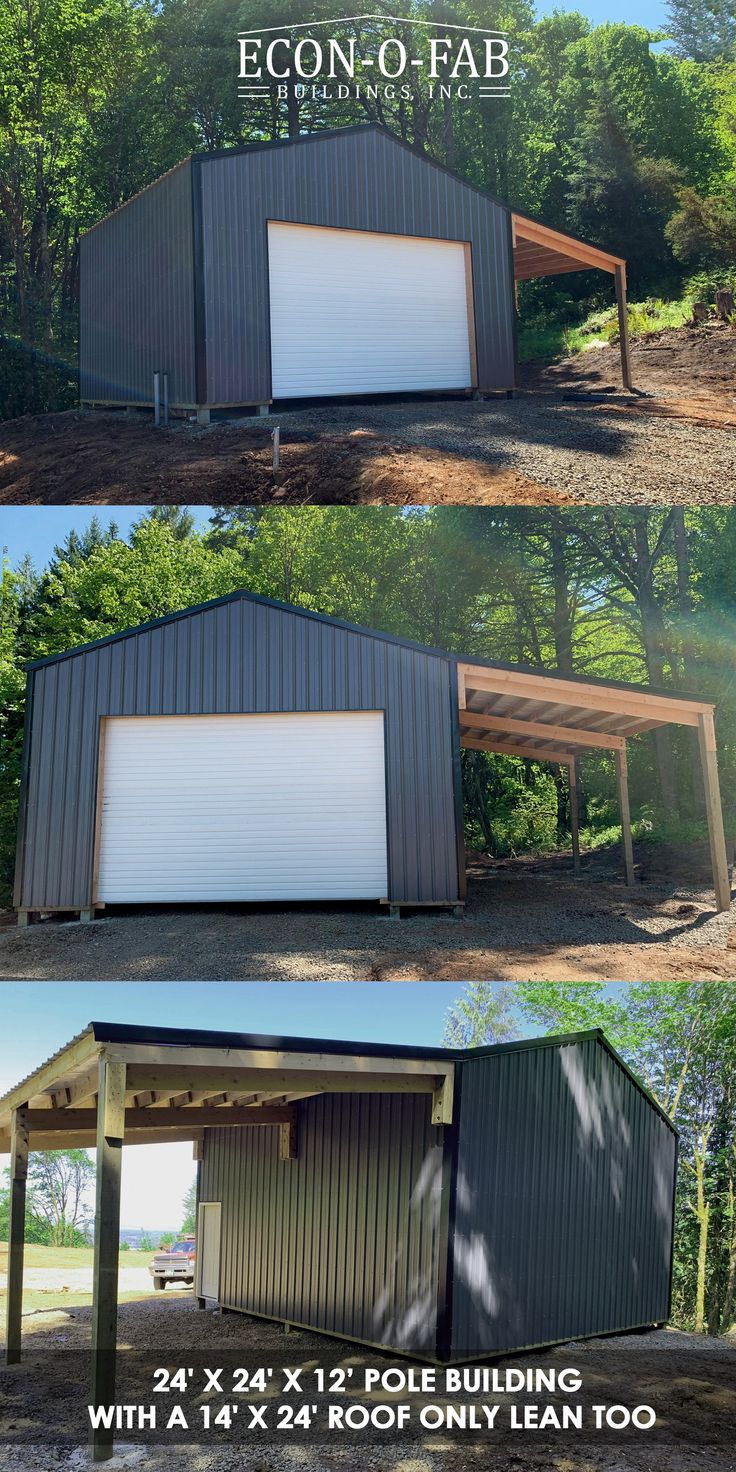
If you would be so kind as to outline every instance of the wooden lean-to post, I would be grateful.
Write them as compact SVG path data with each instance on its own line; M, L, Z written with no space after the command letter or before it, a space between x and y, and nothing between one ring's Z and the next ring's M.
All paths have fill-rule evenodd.
M104 1054L100 1057L97 1107L96 1164L96 1204L93 1287L91 1404L109 1406L115 1404L117 1311L118 1301L118 1269L122 1152L125 1129L126 1063L110 1062ZM90 1433L94 1461L108 1460L113 1454L113 1429L98 1428Z
M21 1357L21 1333L26 1188L28 1168L29 1136L27 1121L27 1107L14 1109L11 1116L10 1145L10 1200L6 1316L6 1365L19 1364Z
M628 771L627 754L625 749L615 751L615 760L620 812L626 883L630 888L634 883L634 865L628 785Z
M717 762L717 753L713 711L706 711L699 716L698 734L701 763L705 793L705 800L709 837L711 862L717 909L721 912L729 910L731 906L731 890L721 804Z

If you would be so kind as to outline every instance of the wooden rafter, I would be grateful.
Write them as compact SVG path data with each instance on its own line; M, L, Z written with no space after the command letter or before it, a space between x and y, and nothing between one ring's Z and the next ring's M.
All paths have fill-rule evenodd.
M520 264L527 258L533 260L537 268L529 274L543 275L550 273L545 263L549 256L560 263L556 269L569 271L596 268L614 274L617 267L625 269L624 259L517 213L512 212L515 259L518 254ZM515 270L517 279L521 279Z
M462 713L461 725L468 727L495 732L541 739L559 744L598 748L623 749L625 742L623 736L589 731L584 728L563 726L545 722L524 720L495 715L491 712L477 712L466 709Z
M627 883L633 883L634 867L628 801L626 738L669 724L688 726L698 731L715 896L719 911L730 909L731 895L718 777L713 703L699 700L535 672L457 662L457 695L460 743L465 747L569 765L587 749L612 749L616 760ZM574 812L571 798L574 856L577 861L577 807ZM504 704L498 712L489 697Z

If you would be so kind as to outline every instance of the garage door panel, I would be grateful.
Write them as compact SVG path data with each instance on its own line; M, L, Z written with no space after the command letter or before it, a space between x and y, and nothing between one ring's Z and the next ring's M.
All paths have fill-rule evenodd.
M274 397L465 388L472 386L465 243L459 242L376 234L270 222L268 228L272 366L272 392Z
M383 717L381 711L273 715L117 718L106 721L102 783L97 900L108 903L259 899L379 898L387 893L385 786Z

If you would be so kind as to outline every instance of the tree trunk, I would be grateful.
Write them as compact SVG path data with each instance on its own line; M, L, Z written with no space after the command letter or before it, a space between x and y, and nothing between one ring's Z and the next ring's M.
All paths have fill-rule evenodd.
M696 1200L695 1213L699 1228L697 1263L697 1277L694 1332L701 1334L705 1332L705 1304L706 1274L710 1209L705 1197L705 1168L707 1144L707 1137L701 1136L700 1144L695 1149L694 1167L696 1182Z
M649 680L655 687L663 688L665 684L665 651L667 643L664 622L654 588L654 565L649 542L649 509L643 508L635 513L634 527L637 562L637 600L642 622L642 636ZM674 779L674 758L671 729L664 725L653 732L660 791L665 812L669 815L677 815L679 811L678 796Z
M570 572L566 550L567 541L565 525L557 510L549 512L549 543L551 558L553 586L553 631L557 669L567 675L574 675L573 637L574 633L574 619L570 580ZM577 757L569 774L577 790L579 822L586 821L579 760ZM565 784L564 795L564 828L565 838L570 833L571 825L569 790ZM558 769L557 787L558 797L558 826L559 830L560 797L562 789L562 779Z
M697 687L697 677L695 655L692 646L692 633L691 618L693 609L691 591L691 577L688 539L683 506L676 506L671 509L677 573L678 603L683 625L682 638L682 662L685 686L688 692L694 693ZM691 782L691 803L693 814L704 816L704 797L698 736L697 731L690 729L687 733L690 750Z
M734 1181L732 1177L729 1183L727 1198L726 1218L729 1225L728 1258L728 1272L722 1312L719 1328L721 1332L728 1333L736 1318L736 1197L734 1189Z

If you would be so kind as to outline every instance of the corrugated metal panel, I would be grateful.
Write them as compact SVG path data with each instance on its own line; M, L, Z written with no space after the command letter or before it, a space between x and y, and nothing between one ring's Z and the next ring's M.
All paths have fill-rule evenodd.
M452 1358L460 1359L655 1323L668 1318L676 1136L603 1045L592 1040L518 1050L464 1063L461 1068L459 1145L452 1267Z
M471 245L475 305L478 385L486 389L506 389L514 383L513 286L508 210L399 145L384 133L368 130L283 147L204 159L201 164L208 383L208 402L218 404L268 401L271 397L271 377L267 221L274 220L466 241Z
M192 168L188 159L82 237L80 244L80 396L83 401L153 403L153 372L168 372L170 404L183 406L195 404L193 220L192 215Z
M312 712L246 715L141 717L108 720L105 725L98 890L95 898L105 902L384 898L387 890L384 737L382 712Z
M385 710L389 896L394 899L455 900L459 894L453 787L453 728L451 718L451 663L445 659L244 599L236 599L34 670L25 828L18 849L20 879L16 903L22 908L81 907L91 903L99 726L101 716L336 710Z
M202 1199L222 1201L221 1300L225 1305L432 1357L436 1343L442 1156L441 1131L432 1127L427 1097L391 1095L324 1095L298 1105L298 1159L280 1161L277 1129L206 1131L201 1186Z
M273 397L465 388L472 387L464 243L271 222L268 228Z

